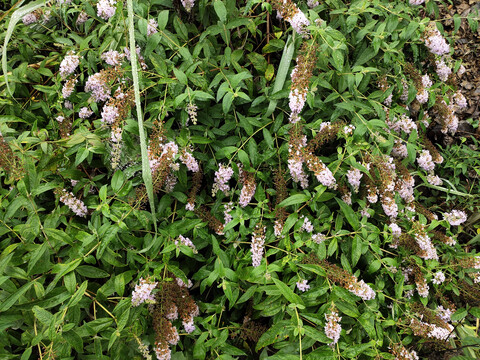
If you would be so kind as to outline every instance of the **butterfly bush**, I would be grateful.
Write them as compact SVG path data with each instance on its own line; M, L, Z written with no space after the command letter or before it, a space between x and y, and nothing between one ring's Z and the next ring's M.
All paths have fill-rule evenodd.
M477 118L467 119L476 102L457 88L473 70L462 65L446 23L444 32L434 14L439 1L369 1L341 9L337 2L274 0L268 2L214 1L58 1L23 14L6 45L9 88L4 85L0 131L0 232L3 240L0 244L5 280L0 285L0 310L6 335L1 338L7 358L33 350L38 357L96 357L99 349L106 358L143 357L147 359L292 356L301 358L336 357L415 359L428 357L432 347L446 354L465 345L463 330L475 325L476 304L480 295L480 255L470 241L475 234L475 221L466 221L478 206L476 139L471 138L466 122L477 128ZM65 331L52 334L50 317ZM458 321L465 308L470 314ZM130 24L135 42L130 44Z

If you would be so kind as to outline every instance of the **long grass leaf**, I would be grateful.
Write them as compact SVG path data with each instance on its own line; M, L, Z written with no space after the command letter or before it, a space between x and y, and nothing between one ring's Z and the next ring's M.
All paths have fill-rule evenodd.
M12 34L17 23L27 14L43 6L45 6L50 2L43 0L37 0L19 8L13 13L10 19L5 36L4 43L2 51L2 67L5 81L9 95L13 96L8 82L7 53L7 47ZM25 1L21 1L16 5L20 5Z
M287 39L282 56L273 88L273 94L283 89L284 84L288 73L291 61L292 60L295 48L295 41L290 35ZM267 117L271 115L274 111L276 107L277 100L271 100L268 108L265 115Z
M129 40L129 44L132 68L132 72L135 98L135 105L137 113L142 161L142 174L150 205L155 231L155 235L157 232L157 228L155 212L154 196L153 191L152 176L148 158L147 146L146 142L141 105L138 74L138 69L135 38L134 33L133 4L132 0L127 0L128 20Z

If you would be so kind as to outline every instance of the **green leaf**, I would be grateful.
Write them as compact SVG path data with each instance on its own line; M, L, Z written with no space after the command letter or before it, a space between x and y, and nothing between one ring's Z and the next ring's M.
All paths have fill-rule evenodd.
M248 155L244 150L240 149L237 154L237 156L240 161L246 168L250 168L250 161Z
M30 347L26 349L23 353L20 359L21 360L26 360L30 359L30 357L32 353L32 347Z
M12 307L20 298L20 297L24 295L26 291L28 291L33 284L33 282L27 282L15 292L8 297L0 303L0 312L2 312L6 311Z
M359 220L358 220L357 216L352 208L348 205L342 201L337 198L336 199L336 200L340 207L342 212L345 216L347 220L354 230L358 230L360 226Z
M451 316L451 320L453 321L457 321L461 320L466 317L468 313L466 309L464 308L460 308Z
M276 52L281 50L284 46L285 45L283 40L277 39L271 39L262 49L262 53L264 54Z
M46 242L41 245L37 247L35 251L34 250L28 264L27 272L30 276L32 274L32 270L34 270L36 266L38 261L43 258L45 254L48 250L48 242L47 244Z
M251 62L255 69L261 73L265 73L267 69L268 64L266 59L261 54L254 52L247 54L247 59Z
M104 236L102 239L97 251L97 258L98 260L102 257L104 252L110 243L116 236L119 230L119 226L112 226L110 227L109 227Z
M289 73L290 64L295 50L295 45L293 40L290 35L286 41L282 56L280 63L278 67L277 74L273 88L271 92L273 94L278 92L283 89L284 84L287 77ZM268 108L264 116L268 117L274 112L276 108L277 100L271 100L269 104Z
M352 265L354 268L360 258L362 253L362 240L360 236L356 235L353 239L352 244Z
M351 317L358 318L360 315L360 313L356 307L351 304L341 300L337 300L339 301L335 301L335 305L340 311L346 315Z
M273 79L275 72L273 65L274 64L269 64L265 72L265 78L269 81L271 81Z
M81 265L83 266L79 266L76 268L76 272L81 275L88 278L105 278L110 276L110 274L104 270L93 266L87 265Z
M32 309L33 312L36 318L44 325L49 326L51 323L53 319L53 315L49 312L38 306L34 306Z
M315 264L300 264L300 263L296 265L311 272L312 272L320 276L326 276L326 273L324 269L320 266Z
M284 207L292 205L301 204L305 203L310 200L311 196L302 193L300 194L296 194L292 195L284 200L279 204L278 203L278 207Z
M244 302L250 299L254 294L258 287L258 285L252 285L254 286L250 286L244 294L238 299L237 304L243 303Z
M337 49L338 50L333 50L331 58L330 58L332 63L338 71L342 71L343 69L344 60L344 56L342 51Z
M332 342L332 339L328 338L325 334L324 332L310 326L304 324L303 329L305 331L305 335L317 341L328 344Z
M287 337L290 330L290 322L286 321L281 321L271 327L266 332L262 334L256 345L255 349L257 352L264 347L272 344L278 341L284 340Z
M76 166L77 166L85 160L89 154L90 153L88 149L84 148L80 148L76 154L75 165Z
M86 279L79 288L71 298L67 305L67 307L72 307L76 305L85 295L85 291L86 291L88 285L88 281Z
M159 30L163 30L166 28L168 21L169 14L169 10L162 10L161 12L160 10L158 17L158 22L157 20Z
M117 170L113 176L112 179L111 183L112 185L112 189L116 192L118 192L120 190L123 185L124 181L124 176L122 171L121 170Z
M187 77L183 71L174 67L173 70L174 74L177 79L181 84L186 85L188 84L188 80Z
M285 284L281 281L275 278L272 278L272 279L281 292L284 297L291 303L296 304L302 304L303 306L303 302L301 298L296 294Z
M217 15L222 23L225 23L227 16L227 10L223 1L219 0L215 0L214 3L214 8Z
M368 343L355 345L350 345L342 354L344 357L349 358L355 358L367 349L375 345L375 341L373 340Z
M371 339L376 339L375 322L375 315L370 312L364 312L358 319L359 322L363 327Z
M480 308L478 307L474 307L470 309L469 310L470 314L477 318L480 318Z
M62 337L64 337L70 346L72 346L79 354L83 353L84 349L84 344L82 339L74 330L63 333L62 332Z
M134 11L133 10L133 0L127 0L128 19L129 41L129 48L131 56L132 73L135 98L135 107L137 115L142 162L142 175L149 200L150 208L153 219L156 219L155 212L155 207L153 191L152 177L145 136L142 111L142 103L140 99L140 91L138 73L139 73L137 61L135 38ZM153 221L155 232L155 242L157 235L157 222Z
M268 128L263 128L263 131L262 129L264 139L267 145L270 149L273 149L274 145L274 141L272 136L269 130L266 129Z

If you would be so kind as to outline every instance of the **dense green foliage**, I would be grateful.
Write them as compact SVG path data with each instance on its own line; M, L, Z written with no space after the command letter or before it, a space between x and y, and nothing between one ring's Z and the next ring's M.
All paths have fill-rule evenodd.
M0 80L0 359L141 359L141 343L155 359L154 344L171 349L173 359L409 359L399 352L415 350L421 358L434 351L464 359L478 359L479 284L475 215L459 226L450 224L442 214L458 210L477 215L480 168L474 136L451 131L451 116L461 64L446 53L443 60L453 71L445 82L436 74L435 57L424 43L435 26L442 31L436 0L416 7L403 0L325 0L309 9L306 1L273 1L197 0L190 12L177 0L141 0L116 3L113 17L99 16L97 3L82 0L46 2L40 0L26 4L12 2L2 18L3 74ZM132 305L132 293L141 280L156 284L154 301ZM284 11L282 20L275 16L284 6L303 11L310 24L299 35L290 24L292 12ZM326 316L338 311L342 331L337 344L325 331ZM231 168L230 191L212 191L220 165ZM295 123L290 96L294 89L306 90L306 104ZM309 184L293 181L292 159L300 162ZM452 145L432 144L432 132L455 135ZM424 169L419 160L426 148L434 159L435 174ZM419 102L422 73L431 75L425 103ZM177 345L166 345L173 323L181 337ZM433 326L453 335L447 340L432 338ZM185 331L185 319L196 311L193 332ZM69 71L63 60L77 55L79 64ZM410 129L393 130L395 123L408 117ZM452 311L451 319L443 320L439 306ZM402 186L415 178L410 198ZM173 303L181 318L169 321ZM252 266L252 251L259 253L259 266ZM98 72L101 85L87 85ZM360 175L358 188L352 184L351 174ZM85 106L93 112L90 116L78 116ZM396 208L397 215L385 214L387 205ZM402 230L402 236L392 233L392 223ZM334 177L334 184L321 179L329 173ZM432 282L441 270L446 280ZM403 144L404 156L398 156L398 144ZM132 56L139 45L138 64ZM311 288L301 292L304 279ZM443 184L430 180L436 174ZM34 14L29 25L24 16Z

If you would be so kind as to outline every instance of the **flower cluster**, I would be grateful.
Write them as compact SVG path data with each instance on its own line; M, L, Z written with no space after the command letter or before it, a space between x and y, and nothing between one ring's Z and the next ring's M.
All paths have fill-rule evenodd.
M84 23L88 20L88 16L86 12L82 11L83 12L80 12L77 18L76 23L78 25L80 25Z
M340 338L341 328L340 322L342 318L338 316L338 311L337 313L333 307L330 312L325 314L326 323L324 328L325 334L327 337L333 340L329 345L332 346L336 344Z
M73 92L75 88L75 84L76 84L78 80L74 78L72 79L68 79L70 80L66 81L62 89L62 95L64 99L67 99Z
M441 305L440 304L437 308L437 314L443 321L447 322L451 322L451 317L453 314L455 312L448 308L445 308Z
M348 181L353 188L354 192L358 192L360 185L360 181L363 176L363 174L359 169L355 168L352 167L347 173L347 177Z
M444 220L448 221L451 226L456 226L460 225L466 221L467 220L467 216L465 212L460 210L453 210L449 213L445 213L443 214Z
M224 223L225 225L229 223L233 218L231 214L229 213L232 211L233 207L233 202L229 202L224 205Z
M158 29L158 24L155 19L151 18L153 19L149 19L147 26L147 36L150 36L158 32L157 27Z
M233 175L233 169L221 163L219 164L219 168L216 172L215 170L215 175L214 184L212 188L212 195L214 195L219 191L221 191L225 193L223 194L228 194L230 187L228 183Z
M101 114L102 118L102 122L108 124L113 124L119 115L118 110L115 106L111 106L105 105L107 106L104 106Z
M85 91L92 93L92 97L95 102L105 101L109 99L111 95L111 90L108 84L107 75L105 72L101 71L101 72L93 74L94 75L89 76L85 85Z
M79 117L83 119L89 118L93 113L90 109L86 107L82 107L79 112Z
M314 174L319 182L323 185L329 188L333 189L337 188L336 180L333 175L330 169L323 163L321 159L317 157L310 153L304 153L305 162L307 166Z
M289 22L292 27L296 32L304 37L308 37L309 33L306 27L310 25L310 23L303 12L302 12L292 0L272 0L272 6L277 10L280 17L284 19Z
M306 263L313 263L318 265L324 269L329 280L340 283L342 287L343 287L351 292L356 295L367 301L374 299L376 295L374 290L367 284L362 280L358 281L358 278L350 273L334 264L332 264L325 260L319 260L316 255L312 254L302 260Z
M262 225L257 225L254 232L252 236L251 246L251 250L252 266L256 267L260 266L264 250L265 232L266 228L261 226Z
M292 83L291 85L289 97L289 106L291 111L290 120L291 123L296 123L299 119L299 115L305 105L307 93L308 91L310 78L312 77L312 68L314 68L316 60L315 49L308 49L306 42L300 50L300 54L296 60L296 65L291 74Z
M77 216L84 217L86 216L88 212L87 208L83 202L74 196L74 194L63 189L60 193L60 201L62 202L70 208Z
M453 96L453 100L457 107L461 110L466 109L468 105L465 97L461 92L459 89Z
M180 156L180 160L188 169L189 170L193 172L198 172L199 170L199 165L197 161L190 152L187 151L187 149L183 149Z
M195 3L195 0L181 0L181 2L187 12L190 12L192 9Z
M313 225L309 219L303 215L299 218L304 220L302 225L300 231L305 231L309 233L312 233L314 229Z
M151 310L153 318L153 327L156 333L155 350L158 359L170 359L171 353L170 346L175 346L180 340L177 328L172 322L180 318L186 332L189 333L195 331L194 318L199 315L199 308L187 290L192 285L189 279L187 284L179 278L174 277L170 272L168 277L175 279L172 281L163 281L157 286L162 289L155 294L155 303Z
M59 71L62 78L65 78L71 74L73 74L78 66L80 62L80 57L73 52L70 52L62 61L60 64L60 68Z
M197 251L196 247L193 243L188 237L185 237L181 235L179 235L178 240L175 240L175 245L179 245L179 243L191 248L195 254Z
M423 225L417 222L414 225L414 232L415 230L414 236L417 243L421 250L420 251L419 256L427 260L429 259L438 260L438 256L435 248L430 238L426 232Z
M305 280L303 280L296 282L296 285L299 290L303 292L308 291L306 290L310 289L310 285L308 285L308 281L304 279Z
M451 74L453 72L452 71L449 66L448 67L443 59L439 60L437 60L435 61L436 67L436 72L441 81L446 82Z
M159 282L152 282L147 279L140 278L139 283L135 287L135 289L132 294L132 307L136 307L143 303L151 304L155 302L155 297L152 292L157 286Z
M312 239L315 243L319 244L325 241L326 240L326 236L325 235L320 233L317 233L312 235Z
M414 350L409 351L401 344L394 344L390 349L390 350L395 357L395 360L419 360L419 358L417 354ZM410 0L411 2L415 0ZM422 2L425 0L421 0Z
M434 274L432 281L434 284L438 285L444 282L446 278L445 279L445 274L441 271L439 271Z
M352 279L351 283L347 286L347 290L360 297L364 300L371 300L375 298L375 291L367 284L362 280L358 281L355 277L355 281Z
M430 150L422 150L416 160L417 160L418 165L424 170L428 172L433 171L435 164L429 151Z
M289 153L288 165L290 173L294 182L299 182L302 188L308 188L308 178L303 169L303 149L307 145L307 141L305 136L300 135L300 131L296 131L292 128L290 136L289 147L288 151Z
M110 50L106 52L105 52L101 55L101 59L104 61L109 65L114 66L118 66L122 63L125 56L126 55L122 54L115 50Z
M286 180L284 175L284 171L280 168L274 172L274 182L276 193L276 197L275 206L276 204L275 213L274 232L275 236L280 237L282 236L283 226L288 214L285 208L278 206L282 201L288 197L287 186Z
M450 50L450 46L445 39L438 30L435 25L429 27L425 36L425 45L427 46L431 53L440 56L444 55L449 54Z
M189 103L186 108L189 118L190 122L191 120L194 126L195 125L197 124L197 112L198 108L195 104L191 103ZM187 126L188 124L188 120L186 124Z
M251 172L244 171L241 164L237 164L239 169L239 183L243 184L240 195L239 204L242 207L246 207L254 196L256 189L255 174Z
M97 4L97 16L105 20L107 20L112 17L115 13L116 9L116 0L100 0Z
M22 21L24 25L30 25L38 21L37 13L35 12L30 12L22 17Z
M456 336L453 332L454 327L450 324L445 323L444 326L446 327L439 326L436 324L432 324L416 319L411 319L410 326L416 336L421 336L421 337L434 339L442 341L446 341L450 338L454 338Z

